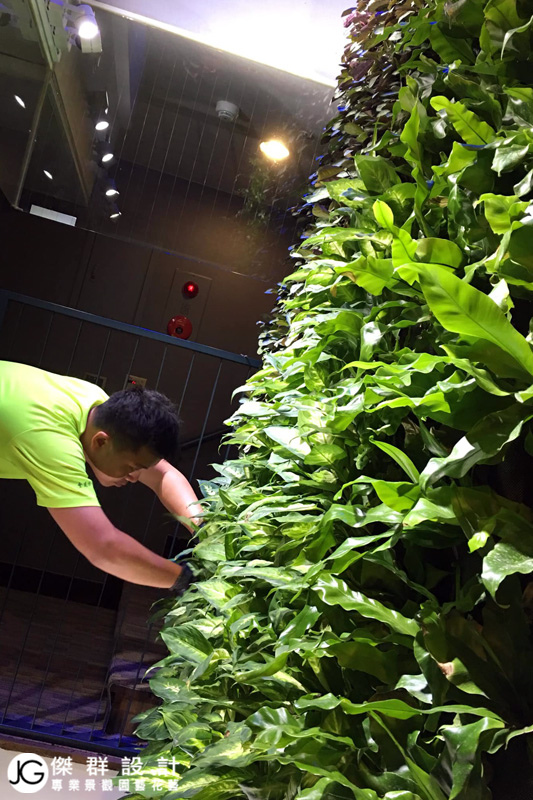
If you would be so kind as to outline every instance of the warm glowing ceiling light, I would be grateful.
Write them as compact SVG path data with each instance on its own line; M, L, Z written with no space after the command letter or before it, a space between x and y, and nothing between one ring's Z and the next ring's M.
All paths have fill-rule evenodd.
M103 131L110 127L109 126L110 123L106 120L101 120L96 123L95 128L98 131Z
M264 155L271 159L276 161L284 159L290 155L289 151L281 141L277 140L271 140L260 143L260 149Z
M73 15L74 23L78 31L80 38L88 40L95 38L99 34L99 30L93 9L88 4L81 4L73 9Z
M14 97L16 101L22 108L26 108L25 102L23 100L20 96L16 95L14 95Z

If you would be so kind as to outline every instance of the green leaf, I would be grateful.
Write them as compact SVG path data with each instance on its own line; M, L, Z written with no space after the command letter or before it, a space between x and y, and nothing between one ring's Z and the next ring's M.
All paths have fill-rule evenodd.
M516 196L506 196L489 193L485 193L480 196L480 202L484 202L484 210L486 218L495 234L504 234L510 229L512 220L522 214L528 204L524 202L519 201Z
M347 276L351 280L372 294L377 295L381 294L392 278L393 274L393 268L392 259L384 259L371 257L365 258L361 258L354 262L350 262L340 270L340 274Z
M445 265L455 268L461 267L464 257L462 250L453 242L444 239L426 238L418 241L416 249L416 259L422 262L426 262Z
M533 556L527 556L513 545L505 542L498 542L483 560L483 564L482 579L485 586L494 598L496 596L496 592L501 583L507 576L518 573L525 574L533 573Z
M520 145L513 144L506 146L500 146L496 151L492 163L492 169L500 175L504 172L512 170L522 162L529 152L529 145Z
M373 618L386 624L393 630L411 636L415 636L419 629L416 622L403 616L398 612L388 608L378 601L370 598L359 592L350 590L345 582L331 575L322 574L311 588L325 604L333 606L338 605L348 611L357 611L361 616Z
M431 106L437 111L444 111L457 132L467 144L478 145L485 145L493 142L496 138L496 133L489 125L472 112L468 110L464 104L459 102L452 102L447 98L443 96L437 96L430 99Z
M474 552L479 549L485 546L490 537L489 533L485 531L479 531L474 534L468 541L468 547L470 552Z
M448 330L466 336L472 336L492 342L506 352L523 368L533 375L533 353L530 346L523 336L514 328L505 315L489 297L480 291L439 267L434 267L430 270L419 270L419 279L426 301L441 324Z
M320 444L312 447L310 451L305 457L304 464L323 465L332 465L341 460L346 459L347 455L343 448L335 444Z
M213 647L200 631L196 627L194 624L186 623L162 631L161 635L165 643L172 654L180 656L184 659L190 660L193 663L198 664L205 660L213 651Z
M529 87L504 87L505 92L509 98L508 111L529 125L533 125L533 89Z
M435 482L445 476L462 477L476 464L494 457L506 444L513 441L518 437L525 421L533 416L533 409L527 409L517 403L501 411L493 413L481 419L468 434L457 442L449 455L443 458L434 458L429 461L422 473L420 483L423 490L431 483Z
M412 461L403 451L391 444L386 442L381 442L374 439L369 440L376 446L393 458L406 473L411 480L415 483L417 483L419 478L419 473Z
M394 185L399 183L400 179L390 162L379 155L373 156L357 155L354 160L357 169L367 191L371 194L381 194Z
M505 50L511 41L513 37L517 34L524 33L530 28L533 23L533 15L529 21L521 25L506 31L503 41L501 52L501 58L503 58Z
M286 450L295 455L301 457L307 456L311 451L309 444L301 439L297 428L293 428L280 426L269 426L264 429L264 433L271 439L282 446Z
M452 780L452 788L449 796L450 800L467 795L462 793L467 790L468 782L475 764L479 756L482 736L487 741L486 733L490 735L489 741L491 740L495 732L503 727L503 722L493 719L483 719L473 723L454 726L445 726L441 727L441 733L453 755ZM486 742L483 749L489 749Z

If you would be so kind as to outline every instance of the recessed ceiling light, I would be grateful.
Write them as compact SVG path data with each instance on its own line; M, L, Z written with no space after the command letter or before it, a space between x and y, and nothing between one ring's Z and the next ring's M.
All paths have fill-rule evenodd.
M53 180L53 176L48 170L44 169L43 172L46 177L51 180Z
M110 219L115 219L122 215L120 211L117 211L110 214Z
M106 163L113 159L114 156L112 152L106 152L102 157L102 162Z
M285 145L278 140L271 140L260 143L260 150L269 158L276 161L284 159L290 155L289 151Z
M115 196L119 194L119 192L117 189L113 188L110 188L105 191L106 196L111 197Z
M95 129L98 131L103 131L110 127L109 126L110 123L106 120L100 120L95 124Z
M22 108L26 108L25 102L23 100L20 96L16 95L14 95L14 97L16 101Z

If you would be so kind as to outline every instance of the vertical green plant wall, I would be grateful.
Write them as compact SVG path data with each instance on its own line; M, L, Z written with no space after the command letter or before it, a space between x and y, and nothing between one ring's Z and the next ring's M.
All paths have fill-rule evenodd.
M410 0L362 4L345 18L350 36L337 92L338 113L324 133L329 146L301 212L305 233L293 252L294 270L281 287L274 317L261 334L262 369L238 390L243 402L231 420L227 440L239 445L240 457L216 467L219 478L203 484L208 512L192 558L201 579L179 602L164 601L165 623L162 635L170 653L150 682L162 704L139 717L138 735L150 742L143 755L145 786L130 797L273 800L482 800L519 797L519 782L527 777L533 716L532 647L527 585L533 568L532 466L533 366L530 325L533 278L533 3L519 0ZM163 768L173 757L177 772Z

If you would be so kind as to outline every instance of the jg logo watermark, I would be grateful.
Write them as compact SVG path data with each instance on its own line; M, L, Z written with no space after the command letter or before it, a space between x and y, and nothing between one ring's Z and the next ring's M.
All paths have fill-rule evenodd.
M21 793L35 793L39 791L46 785L49 775L49 770L46 762L40 755L28 753L23 753L15 756L9 763L7 773L8 781L12 788Z

